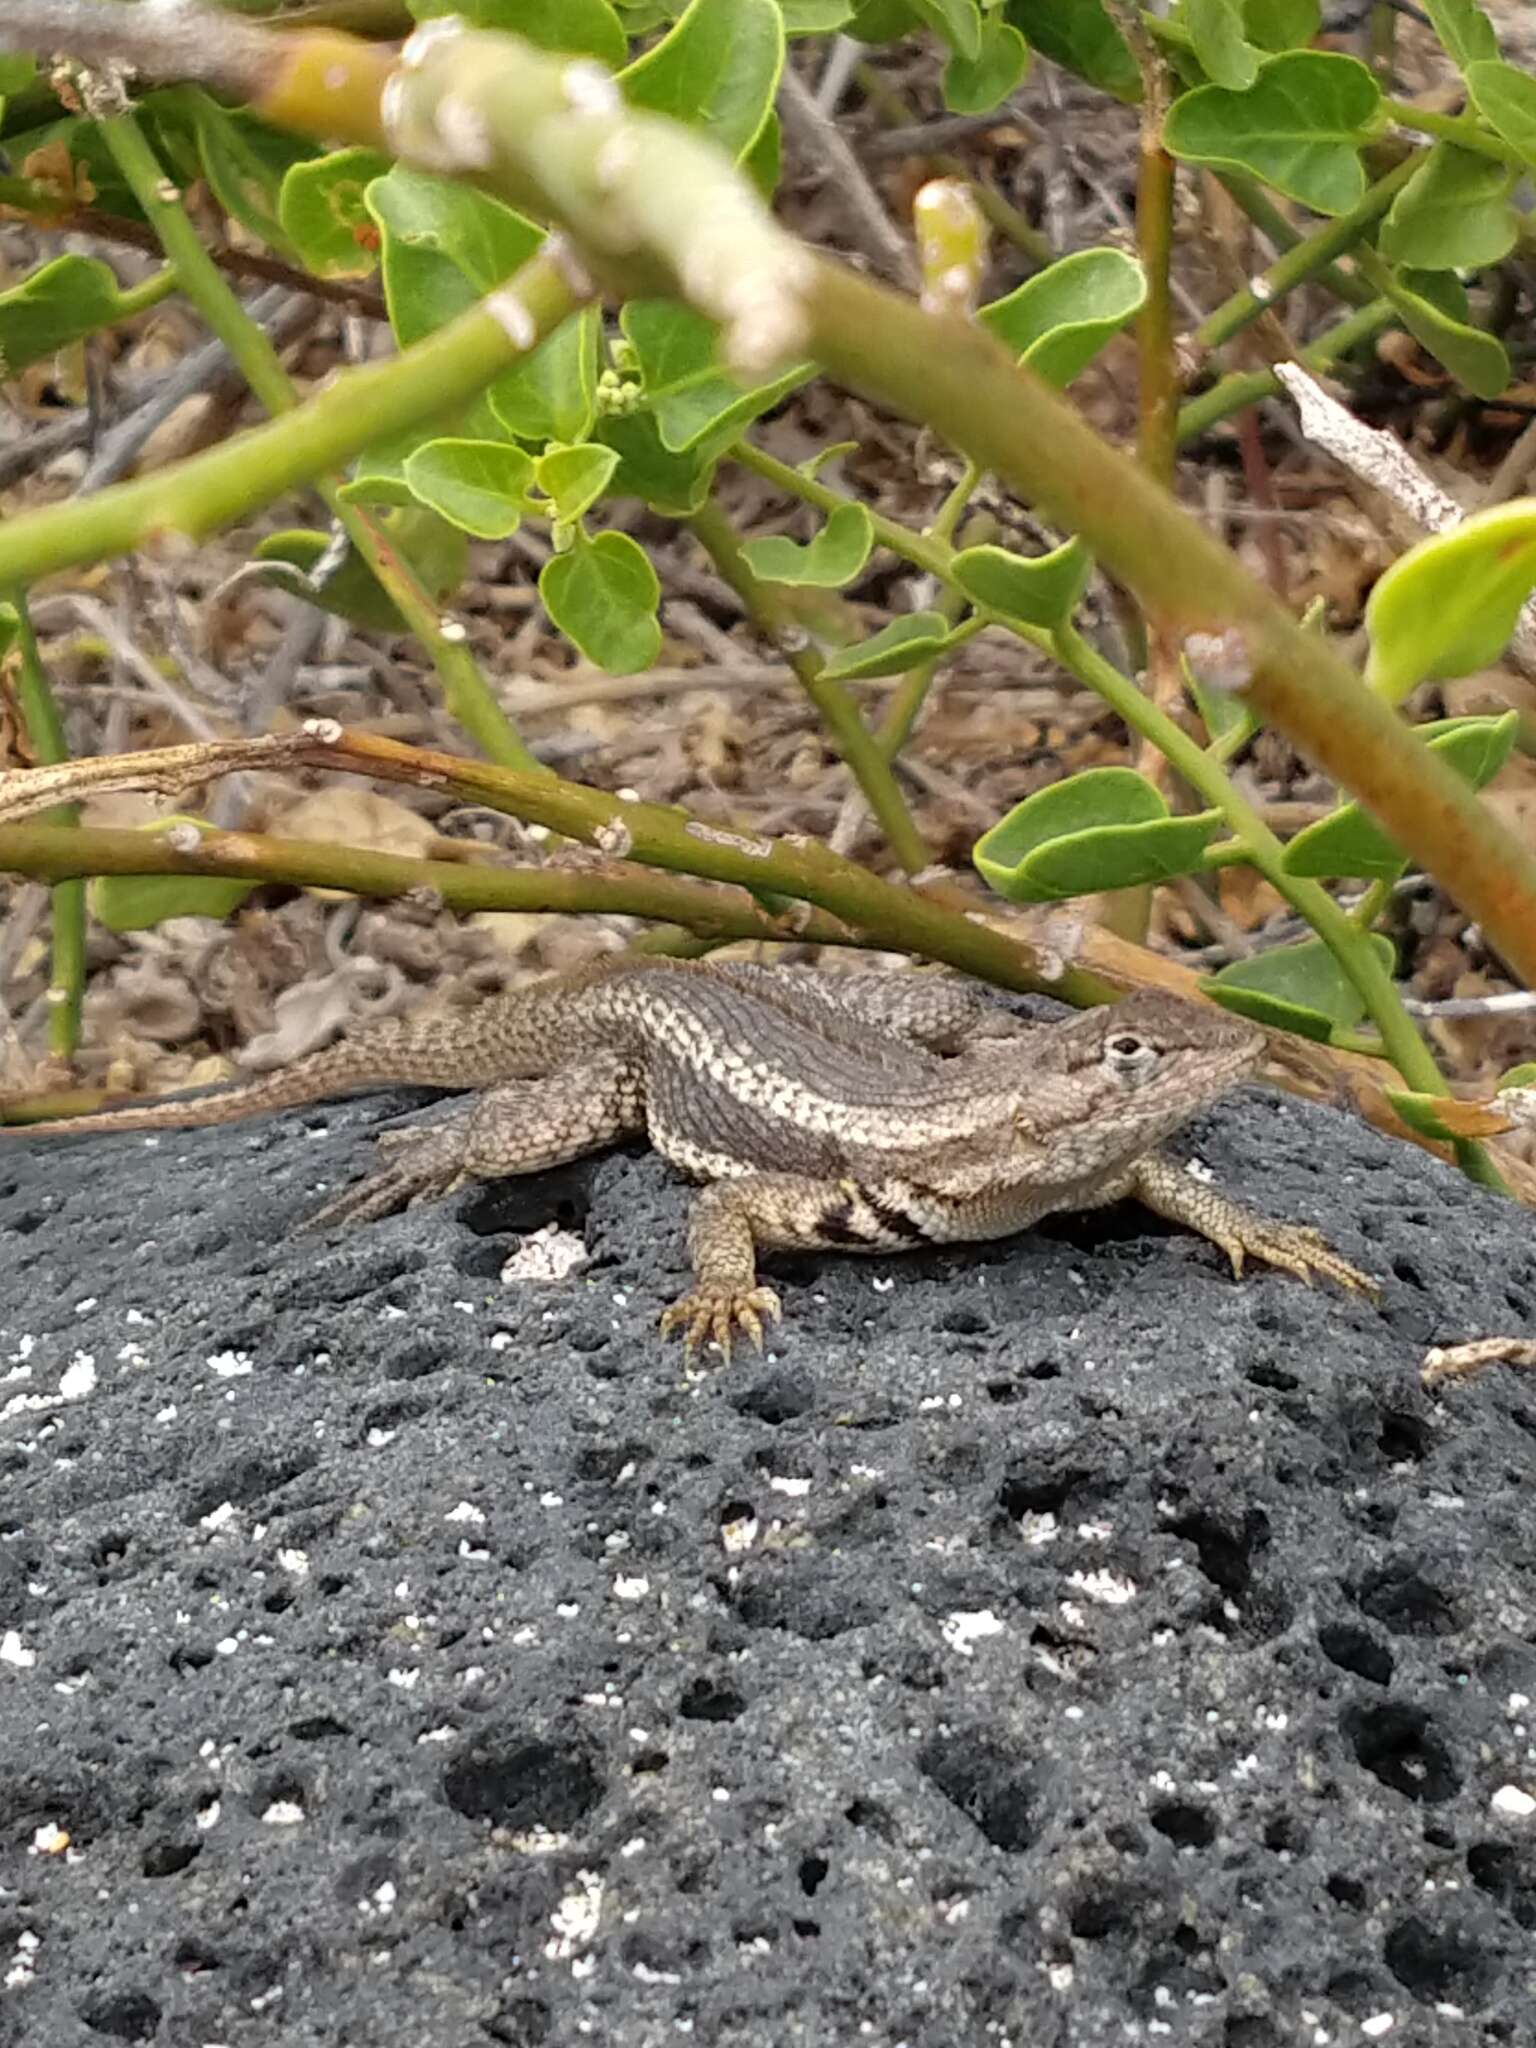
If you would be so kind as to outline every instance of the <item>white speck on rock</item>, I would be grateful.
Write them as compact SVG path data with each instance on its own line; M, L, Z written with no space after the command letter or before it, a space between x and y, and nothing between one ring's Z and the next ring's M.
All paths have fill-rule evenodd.
M974 1611L956 1611L945 1616L941 1623L941 1632L949 1645L959 1656L970 1657L977 1642L1002 1633L1005 1625L991 1609Z

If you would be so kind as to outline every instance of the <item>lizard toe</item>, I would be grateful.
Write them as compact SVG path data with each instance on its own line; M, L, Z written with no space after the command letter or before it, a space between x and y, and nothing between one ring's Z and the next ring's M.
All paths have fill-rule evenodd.
M730 1362L734 1332L739 1329L760 1352L764 1344L764 1320L780 1322L782 1313L779 1298L771 1288L757 1286L747 1290L701 1288L679 1299L664 1311L659 1324L663 1337L681 1330L686 1354L691 1356L706 1339L718 1345L725 1365Z
M1247 1233L1244 1248L1253 1258L1293 1274L1310 1286L1315 1277L1327 1278L1347 1291L1360 1292L1379 1299L1381 1288L1371 1277L1359 1271L1334 1250L1323 1235L1312 1227L1266 1222Z

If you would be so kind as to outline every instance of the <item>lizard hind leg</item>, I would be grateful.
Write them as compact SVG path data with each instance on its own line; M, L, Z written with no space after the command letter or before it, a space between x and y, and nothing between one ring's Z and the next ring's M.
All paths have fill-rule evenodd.
M304 1222L306 1231L374 1220L422 1201L440 1198L475 1180L531 1174L596 1151L643 1127L642 1090L631 1061L617 1054L588 1058L540 1081L508 1083L488 1090L469 1105L428 1128L382 1133L379 1142L389 1156L386 1164L335 1196Z

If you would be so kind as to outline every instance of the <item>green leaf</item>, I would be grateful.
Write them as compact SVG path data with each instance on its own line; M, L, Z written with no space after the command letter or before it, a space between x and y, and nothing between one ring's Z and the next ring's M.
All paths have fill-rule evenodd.
M717 143L739 159L752 148L772 106L785 56L784 20L773 0L692 0L680 19L661 41L618 75L626 101L707 131Z
M870 515L863 505L849 503L836 507L811 542L803 546L782 535L745 542L741 552L755 575L768 581L833 589L847 584L863 567L874 543Z
M829 33L842 28L854 17L853 0L779 0L787 35L793 37Z
M655 418L648 413L604 418L594 429L594 437L616 451L621 462L612 482L610 495L640 499L666 516L682 518L697 510L707 495L715 463L698 449L682 452L670 450L661 442Z
M771 109L752 145L739 160L742 169L765 200L771 200L777 188L782 168L782 138L781 125L776 111Z
M22 91L35 78L37 67L35 57L25 54L0 54L0 98L13 95Z
M347 544L337 545L334 536L309 530L293 530L266 535L253 550L253 558L268 565L263 581L332 614L374 630L401 633L409 628L362 558ZM462 530L415 502L383 514L377 522L394 549L403 557L435 602L457 588L466 572L468 543Z
M108 929L119 932L148 929L178 916L202 916L223 920L263 883L259 881L190 874L121 875L94 876L87 887L90 911ZM164 816L139 829L152 836L162 835L172 828L190 824L200 829L211 829L206 820L185 815Z
M1366 1003L1322 940L1310 939L1236 962L1201 982L1202 991L1227 1008L1266 1027L1289 1030L1317 1041L1328 1041L1335 1029L1351 1031L1365 1014ZM1390 974L1396 967L1391 943L1378 933L1364 938Z
M1282 864L1288 873L1300 876L1395 879L1407 865L1406 858L1359 803L1346 803L1294 836L1285 849ZM1519 723L1518 713L1511 711L1499 717L1452 720L1416 729L1430 748L1476 788L1482 788L1503 765L1513 746Z
M1366 625L1372 644L1365 677L1372 688L1396 703L1421 680L1454 677L1491 665L1502 653L1524 601L1536 585L1536 498L1526 498L1471 515L1454 529L1416 544L1378 579L1366 607Z
M509 432L527 441L579 443L587 438L595 423L601 325L600 309L591 305L569 316L522 364L498 376L487 389L491 411Z
M1083 592L1092 569L1092 558L1080 539L1075 538L1045 555L1027 557L994 545L975 546L953 556L951 571L963 590L978 605L1052 630L1068 622Z
M537 46L554 52L588 56L614 69L623 64L629 52L625 30L608 0L407 0L410 15L418 22L453 15L471 27L516 35Z
M424 442L405 459L404 475L414 495L452 524L479 538L500 539L513 533L530 507L527 495L535 471L531 457L508 443L445 437Z
M973 64L980 59L982 41L982 20L978 0L911 0L916 13L952 50Z
M1404 269L1394 272L1385 289L1410 333L1456 380L1477 395L1491 401L1508 387L1511 372L1508 355L1498 338L1470 324L1466 293L1458 278L1448 272Z
M669 449L685 450L705 441L733 439L742 428L815 374L812 364L795 366L768 383L745 388L719 370L717 360L718 327L678 301L634 300L620 310L620 327L634 349L644 389L651 399L661 439Z
M1480 61L1466 67L1467 85L1478 112L1510 146L1519 151L1529 165L1536 167L1536 78L1512 65L1497 61Z
M1331 52L1291 51L1266 60L1252 89L1238 94L1213 85L1198 88L1176 100L1164 124L1164 146L1181 160L1249 172L1319 213L1336 216L1357 203L1366 189L1358 147L1372 136L1380 116L1380 91L1368 68L1352 58Z
M1111 337L1132 319L1146 299L1146 280L1140 264L1119 250L1103 248L1079 251L1048 266L1005 297L982 308L977 317L1030 369L1058 388L1064 388L1081 372Z
M436 329L503 281L535 252L543 238L542 231L511 209L466 185L397 165L366 188L365 203L381 231L383 283L392 327L402 348Z
M656 616L660 595L659 580L644 550L629 535L608 531L589 538L577 530L570 551L553 556L542 569L537 588L552 621L593 663L613 675L641 672L654 662L661 646L661 631Z
M1012 901L1045 901L1136 885L1200 870L1205 847L1221 822L1215 810L1190 817L1172 817L1162 796L1145 778L1128 768L1110 767L1084 771L1038 792L1015 807L973 846L972 861L994 891Z
M283 179L277 208L283 231L306 268L313 274L326 277L370 275L378 266L381 235L365 204L365 191L372 181L389 173L391 160L371 150L352 147L292 166Z
M1030 64L1030 49L1017 29L994 18L983 24L979 54L972 60L955 51L949 58L942 78L945 107L958 114L982 114L1000 106L1025 78Z
M1027 42L1053 62L1071 70L1089 83L1123 101L1132 102L1141 98L1141 77L1134 56L1100 0L1006 0L1005 17L1023 33Z
M1321 22L1321 0L1244 0L1243 11L1245 33L1250 41L1263 50L1274 53L1307 45L1318 32Z
M620 308L619 326L633 349L645 393L654 399L701 382L717 374L717 325L680 301L669 299L631 299Z
M1423 4L1447 53L1459 70L1466 72L1472 63L1499 57L1498 44L1494 30L1475 0L1423 0Z
M1260 55L1246 40L1244 19L1239 0L1184 0L1181 17L1204 73L1213 85L1241 93L1253 85L1258 75Z
M1495 1092L1502 1092L1508 1089L1536 1086L1536 1062L1528 1062L1517 1065L1503 1073L1495 1084Z
M47 263L7 291L0 292L0 380L15 376L23 369L79 339L124 317L132 302L125 302L112 270L99 259L67 254Z
M294 164L318 154L313 146L280 134L242 112L227 110L197 87L182 86L156 98L173 98L190 120L208 185L225 211L244 228L284 255L296 255L280 224L280 188L286 174Z
M1512 250L1519 233L1519 218L1509 200L1518 175L1513 169L1481 155L1442 142L1434 147L1397 196L1378 237L1380 251L1390 262L1431 270L1483 267L1500 261Z
M556 520L573 524L602 496L619 465L619 455L612 449L602 444L582 443L549 448L538 460L534 468L537 486L551 502Z
M850 31L853 40L872 45L888 43L912 33L919 25L913 0L856 0Z
M867 639L833 654L820 670L822 678L844 680L902 674L941 655L957 637L949 622L938 612L924 611L898 618Z
M20 620L17 607L9 601L0 601L0 658L4 657L9 651L16 638L19 628Z
M1490 1105L1416 1091L1383 1088L1383 1095L1404 1123L1417 1134L1437 1142L1454 1143L1460 1140L1498 1134L1509 1128L1510 1118Z

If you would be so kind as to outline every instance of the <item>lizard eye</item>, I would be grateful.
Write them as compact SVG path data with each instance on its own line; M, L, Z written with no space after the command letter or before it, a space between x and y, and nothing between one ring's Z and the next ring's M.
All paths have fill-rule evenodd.
M1103 1060L1110 1073L1127 1085L1135 1086L1147 1079L1158 1064L1158 1051L1152 1042L1131 1031L1120 1031L1105 1041Z

